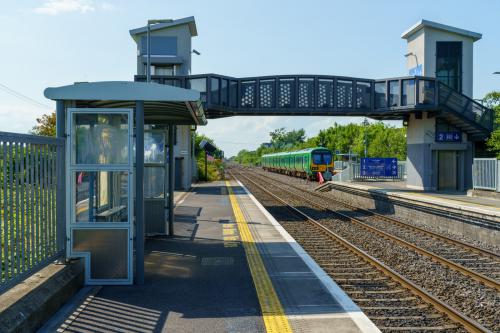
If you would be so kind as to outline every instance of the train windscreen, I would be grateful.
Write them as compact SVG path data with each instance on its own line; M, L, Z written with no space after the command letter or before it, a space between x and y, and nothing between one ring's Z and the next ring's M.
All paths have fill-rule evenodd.
M327 152L315 152L317 153L313 153L312 157L314 165L315 164L330 164L332 160L332 156L331 153Z

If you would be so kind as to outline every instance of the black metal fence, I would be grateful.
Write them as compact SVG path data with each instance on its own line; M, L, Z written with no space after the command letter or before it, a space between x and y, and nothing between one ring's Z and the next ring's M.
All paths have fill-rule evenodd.
M0 280L0 292L11 286L54 259L62 253L64 246L64 228L60 228L57 224L64 226L64 204L58 205L58 201L65 202L58 195L64 185L64 139L0 132Z

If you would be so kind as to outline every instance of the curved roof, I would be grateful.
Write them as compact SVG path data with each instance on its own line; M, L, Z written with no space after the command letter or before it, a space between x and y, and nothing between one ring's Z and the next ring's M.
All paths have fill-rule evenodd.
M50 87L45 89L44 96L49 99L56 100L132 100L155 101L183 102L190 101L198 101L201 94L197 91L160 84L128 81L104 81L102 82L83 82L55 88Z
M104 82L87 82L58 87L50 87L45 89L44 96L49 99L56 100L75 101L75 107L100 108L134 108L136 101L144 101L144 107L145 121L151 123L176 122L180 124L189 124L206 125L205 113L201 104L199 92L192 90L154 83L123 81L106 81Z

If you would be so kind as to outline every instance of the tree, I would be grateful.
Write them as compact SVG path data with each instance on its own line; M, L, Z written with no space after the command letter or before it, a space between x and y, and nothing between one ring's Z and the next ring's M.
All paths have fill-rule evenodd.
M46 114L42 115L42 117L36 119L37 123L38 124L34 126L31 131L32 134L46 136L56 136L56 114L57 113L53 112L50 114Z
M269 133L271 139L271 143L273 147L278 149L289 148L294 146L305 142L305 130L303 129L287 131L283 128L279 128Z
M497 154L497 158L500 158L500 91L494 91L487 94L483 100L483 103L488 107L493 109L495 113L495 119L494 130L489 138L486 143L489 150Z

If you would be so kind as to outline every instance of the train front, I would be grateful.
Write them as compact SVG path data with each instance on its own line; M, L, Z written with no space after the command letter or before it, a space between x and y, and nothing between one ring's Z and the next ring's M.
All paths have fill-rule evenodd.
M332 178L334 165L333 163L332 152L325 148L323 149L316 149L311 152L312 160L311 166L311 170L315 175L316 178L319 171L325 181L330 181Z

